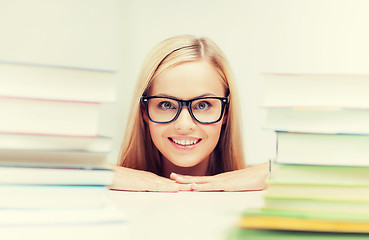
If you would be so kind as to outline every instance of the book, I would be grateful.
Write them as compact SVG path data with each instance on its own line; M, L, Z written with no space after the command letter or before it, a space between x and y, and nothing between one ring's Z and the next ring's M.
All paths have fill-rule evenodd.
M105 203L96 207L90 208L90 207L74 209L45 209L43 212L36 209L0 209L0 228L6 226L22 226L29 224L32 226L36 226L40 225L45 227L48 225L64 224L69 225L77 225L82 223L87 224L94 224L100 222L126 222L124 214L117 209L107 198Z
M13 64L0 62L0 96L20 98L40 99L74 101L85 102L94 102L113 103L116 99L116 95L117 73L109 72L60 67L51 67L21 64Z
M305 211L297 211L285 210L281 211L268 209L248 209L243 212L238 224L228 232L226 238L228 240L239 240L244 239L267 240L271 239L284 240L298 240L302 239L309 240L328 240L345 239L349 240L354 239L368 239L369 235L369 214L356 214L328 213Z
M277 210L281 210L306 211L319 212L330 213L353 214L369 214L369 200L360 198L356 199L343 199L339 198L334 199L332 198L328 199L322 198L315 198L311 196L305 198L296 196L292 197L264 195L265 202L264 207L266 209Z
M28 239L48 240L51 239L55 240L76 239L103 240L101 239L117 240L130 239L130 228L126 221L98 221L94 223L65 224L47 224L47 223L36 225L29 224L21 226L8 226L10 225L0 226L3 239L19 240Z
M269 176L269 182L277 183L282 182L280 183L313 184L331 184L352 185L356 184L361 185L369 185L369 167L353 166L339 166L317 165L310 165L288 164L273 164L272 171Z
M0 166L0 184L18 184L25 185L23 184L34 185L103 185L108 186L112 185L113 181L113 175L114 173L112 169L108 167L102 168L91 168L87 167L75 168L65 168L31 167L27 166L23 167Z
M105 194L108 190L105 186L101 185L46 185L0 184L0 189L2 196L0 199L0 209L29 210L41 210L39 211L50 209L83 209L100 208L109 203L108 202Z
M246 229L234 227L229 231L225 237L226 240L272 240L270 239L277 240L367 240L369 236L366 234L342 233L337 233L315 232L310 231L305 232L293 231L269 230L262 230Z
M264 206L260 209L249 209L244 212L237 227L232 230L229 239L315 239L369 239L369 179L368 175L369 165L367 158L369 152L367 148L369 141L368 129L365 123L369 116L368 99L369 76L359 75L275 74L265 74L266 92L263 106L266 110L266 128L276 131L276 158L267 182L268 187L264 199Z
M303 133L281 132L277 132L277 151L276 162L283 164L300 164L323 165L355 166L369 166L369 158L368 160L369 152L369 135L347 134L317 134Z
M367 124L369 121L369 109L354 109L332 108L300 107L280 108L264 108L266 115L264 126L267 129L280 131L310 133L320 133L335 134L339 133L358 134L369 134L369 125Z
M41 2L24 2L12 1L2 5L0 17L0 25L3 35L0 51L0 108L2 112L0 121L0 190L2 194L0 201L0 220L1 238L6 239L92 239L120 239L127 236L127 222L123 215L106 199L107 186L112 182L113 172L109 167L107 158L111 150L111 138L99 136L99 116L102 104L115 102L121 40L123 35L116 31L122 21L121 2L114 0L108 0L98 3L73 1Z
M312 165L274 164L273 169L267 181L268 189L267 195L271 196L288 197L308 198L341 199L364 199L369 200L369 167L326 166Z
M9 149L0 149L0 166L39 167L80 168L106 168L108 164L108 158L109 152L101 152L79 151L55 151L39 149L37 150Z
M111 137L101 136L76 136L54 135L27 134L13 133L0 133L0 149L12 149L35 150L41 149L46 150L70 150L98 152L107 152L111 151L112 143Z
M124 213L119 210L110 202L99 207L91 208L63 209L0 209L0 226L2 238L15 240L28 239L54 239L58 240L71 239L90 239L94 240L107 239L121 239L129 236L129 223Z
M351 108L358 108L369 109L369 75L345 75L323 74L264 74L265 84L265 90L263 106L266 107L328 107Z
M301 180L294 182L283 182L279 180L270 179L272 180L267 181L268 189L267 196L289 198L303 198L310 199L308 198L330 199L353 200L357 199L369 201L369 184L367 183L356 182L346 183L339 183L341 182L333 183L321 183L301 182Z
M288 211L276 211L265 209L249 209L244 212L241 219L238 223L238 226L242 228L253 229L283 230L298 231L332 232L353 233L369 233L369 219L368 215L333 214L308 212Z
M81 1L41 2L37 1L33 2L21 2L21 9L18 2L12 2L3 4L0 16L0 27L2 30L2 39L0 47L1 56L0 61L15 63L26 63L50 66L59 66L89 69L94 69L104 71L116 71L120 68L122 51L121 47L124 35L117 29L121 29L126 15L124 5L121 5L121 1L113 0L107 0L102 2L98 1L92 4ZM32 13L28 9L33 9Z
M15 133L30 133L56 135L92 136L98 135L100 103L81 102L59 101L40 100L19 98L10 98L0 97L0 106L2 113L0 120L0 132Z

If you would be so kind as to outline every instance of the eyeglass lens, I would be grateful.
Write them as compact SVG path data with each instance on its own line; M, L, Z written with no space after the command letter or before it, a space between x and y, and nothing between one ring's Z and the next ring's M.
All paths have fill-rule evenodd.
M190 107L193 114L196 119L201 122L208 123L216 121L221 117L222 111L222 100L214 98L207 98L205 99L199 99L193 101ZM173 120L176 116L178 112L180 107L178 102L174 100L165 98L151 98L148 103L148 109L149 115L151 119L157 122L169 122Z

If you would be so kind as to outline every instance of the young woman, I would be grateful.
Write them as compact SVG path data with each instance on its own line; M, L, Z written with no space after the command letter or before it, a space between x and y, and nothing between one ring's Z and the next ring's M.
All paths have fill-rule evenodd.
M114 166L116 173L112 189L140 191L174 191L185 190L208 191L231 191L260 190L265 188L265 180L268 173L268 168L266 164L245 168L241 137L239 106L237 93L233 81L230 68L222 52L216 44L207 38L197 38L193 36L185 35L171 38L162 42L154 48L145 61L139 78L121 151L119 166Z

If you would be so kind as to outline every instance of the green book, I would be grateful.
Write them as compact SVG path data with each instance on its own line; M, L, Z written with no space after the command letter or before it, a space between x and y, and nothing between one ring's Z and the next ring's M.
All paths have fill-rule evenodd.
M270 177L270 181L277 182L292 183L329 184L352 185L362 185L369 186L369 167L357 166L335 166L313 165L284 164L279 164L275 163L273 167Z
M265 195L265 203L264 207L268 209L280 210L303 211L321 212L330 213L336 213L359 214L369 214L369 200L363 199L352 199L354 200L339 199L310 198L287 197L271 196Z
M369 215L361 213L359 214L354 214L350 213L348 214L333 212L328 213L326 212L313 212L304 210L300 211L284 210L276 210L264 208L260 209L251 209L253 208L245 210L242 214L242 217L257 216L262 216L285 217L293 218L312 219L330 220L343 221L352 221L369 222Z
M282 231L274 230L256 230L237 228L235 227L228 232L224 240L241 240L245 239L246 240L361 240L365 240L369 239L369 234L358 234L336 233L331 233L309 232Z

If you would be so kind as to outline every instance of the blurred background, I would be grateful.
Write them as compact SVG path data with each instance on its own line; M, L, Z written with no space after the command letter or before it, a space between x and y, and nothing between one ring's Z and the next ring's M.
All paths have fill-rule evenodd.
M131 102L132 94L141 64L147 53L159 42L174 35L185 34L208 37L215 41L224 51L234 71L241 97L244 141L247 164L255 164L264 162L273 157L275 149L275 137L273 133L263 129L264 112L260 108L263 96L263 73L300 73L367 74L369 69L369 32L367 28L369 21L369 1L363 0L194 0L179 1L174 0L0 0L0 62L46 66L53 66L111 72L117 75L117 88L116 103L104 104L101 110L99 134L113 136L114 148L109 161L116 162Z

